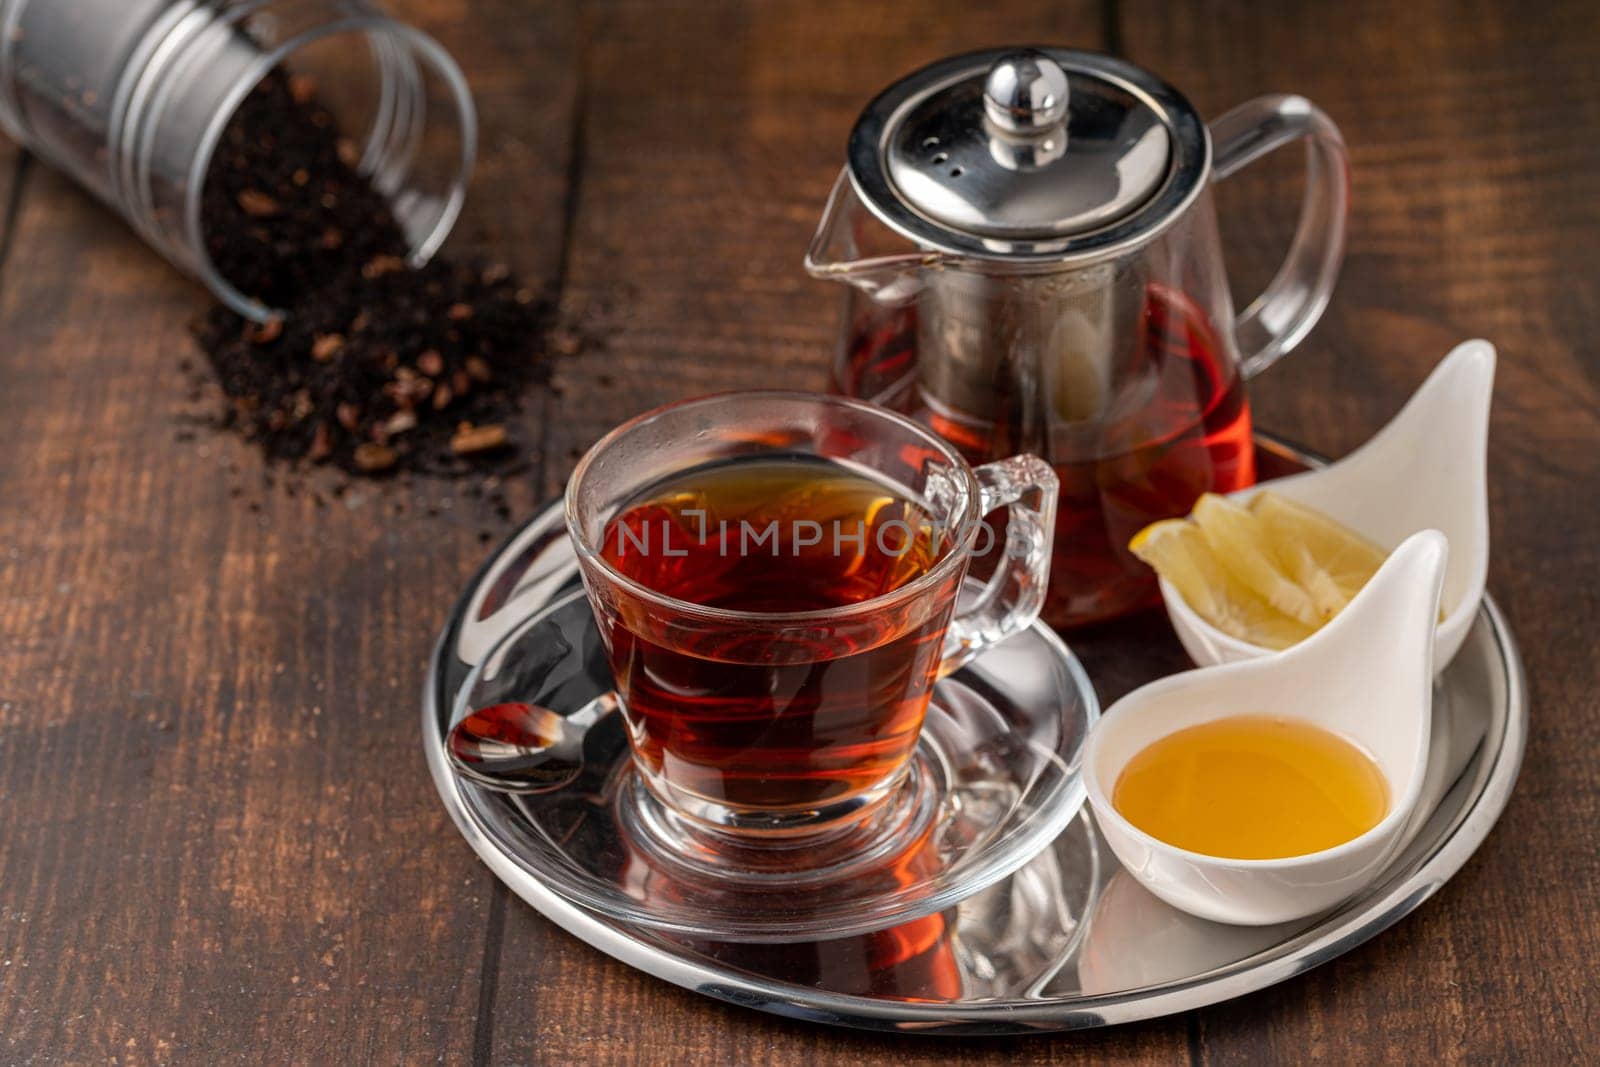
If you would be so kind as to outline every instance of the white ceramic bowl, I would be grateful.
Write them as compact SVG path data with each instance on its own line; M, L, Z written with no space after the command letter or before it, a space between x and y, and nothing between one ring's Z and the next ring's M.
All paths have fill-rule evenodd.
M1442 533L1429 530L1407 539L1345 610L1314 636L1277 655L1192 670L1152 682L1117 701L1092 729L1083 756L1088 799L1102 833L1125 869L1151 892L1176 907L1204 918L1243 925L1272 924L1319 913L1367 886L1402 846L1423 788L1429 750L1435 624L1449 551ZM1355 743L1374 759L1388 785L1390 809L1376 827L1338 847L1285 859L1245 860L1209 856L1170 845L1133 826L1111 803L1112 789L1128 761L1151 743L1178 730L1222 718L1249 713L1289 717L1326 729Z
M1458 652L1474 620L1485 589L1489 552L1486 456L1489 414L1496 359L1495 348L1485 340L1465 341L1445 357L1389 424L1354 452L1328 467L1260 484L1231 495L1243 504L1264 488L1310 506L1388 549L1422 529L1439 529L1448 538L1450 549L1443 598L1445 617L1438 627L1434 666L1442 671ZM1183 646L1196 664L1203 666L1266 656L1274 651L1226 634L1199 616L1169 582L1159 582L1169 618Z

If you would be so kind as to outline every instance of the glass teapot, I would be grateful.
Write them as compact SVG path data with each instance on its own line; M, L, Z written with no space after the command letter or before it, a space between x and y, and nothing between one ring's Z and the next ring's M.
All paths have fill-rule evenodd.
M1254 483L1254 455L1244 382L1296 345L1323 313L1342 260L1349 185L1345 149L1334 123L1302 97L1273 95L1245 103L1206 127L1185 97L1149 72L1105 55L1048 48L986 50L937 62L891 85L864 110L850 137L847 157L805 261L810 274L849 285L834 388L894 408L931 424L976 462L1027 451L1047 458L1059 473L1061 493L1047 620L1060 627L1108 618L1154 602L1154 575L1126 550L1129 539L1148 522L1186 513L1202 492L1230 492ZM1264 292L1235 317L1220 252L1210 185L1276 148L1298 139L1308 146L1308 169L1300 221L1286 260Z

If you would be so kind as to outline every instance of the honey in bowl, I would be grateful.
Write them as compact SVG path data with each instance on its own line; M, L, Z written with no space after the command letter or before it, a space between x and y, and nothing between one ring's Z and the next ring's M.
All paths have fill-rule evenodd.
M1114 784L1112 804L1136 828L1171 845L1218 858L1256 860L1300 856L1338 846L1370 830L1382 820L1390 807L1386 781L1373 759L1354 744L1332 732L1304 722L1275 716L1250 714L1228 717L1179 730L1150 744L1130 760Z

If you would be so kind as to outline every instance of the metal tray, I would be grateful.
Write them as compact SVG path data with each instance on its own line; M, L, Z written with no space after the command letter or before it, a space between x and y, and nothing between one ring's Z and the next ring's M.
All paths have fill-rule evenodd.
M1510 795L1521 762L1527 728L1526 688L1519 654L1501 613L1487 597L1462 652L1437 682L1425 819L1407 848L1366 891L1324 916L1274 927L1234 928L1189 917L1160 902L1122 872L1084 813L1033 863L949 911L878 934L766 947L689 940L622 924L568 903L534 878L499 842L516 838L488 822L518 818L515 805L490 803L449 772L441 745L454 695L469 669L503 625L577 582L558 507L546 508L494 553L470 582L435 647L424 694L423 741L430 772L455 823L474 850L512 890L559 926L626 964L708 996L789 1017L868 1029L947 1034L1002 1034L1083 1028L1151 1018L1226 1000L1291 978L1351 949L1414 910L1457 871L1488 834ZM1299 466L1320 463L1316 456L1264 437L1257 442L1264 460ZM1155 675L1171 669L1170 653L1148 667ZM1118 664L1118 677L1138 673L1139 664Z

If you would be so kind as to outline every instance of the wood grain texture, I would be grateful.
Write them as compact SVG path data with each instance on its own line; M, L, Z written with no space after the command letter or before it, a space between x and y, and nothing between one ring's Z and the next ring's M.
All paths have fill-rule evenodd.
M1595 835L1573 832L1600 817L1600 725L1595 714L1600 683L1592 636L1600 608L1600 553L1594 538L1600 516L1600 328L1600 281L1593 268L1593 243L1600 234L1600 138L1600 47L1600 10L1591 5L1456 3L1178 6L1130 0L1119 11L1126 52L1184 87L1208 116L1264 91L1293 91L1311 97L1339 123L1350 147L1354 188L1348 260L1330 311L1302 349L1253 383L1257 421L1337 456L1372 434L1453 344L1476 335L1491 339L1500 352L1490 445L1493 563L1488 587L1511 619L1530 673L1532 733L1520 781L1504 818L1476 857L1420 912L1373 942L1290 984L1201 1013L1200 1052L1206 1062L1362 1061L1383 1055L1411 1062L1580 1062L1600 1055L1592 961L1600 954L1600 917L1593 892L1600 870ZM1245 297L1271 274L1293 223L1298 152L1281 165L1240 175L1219 189L1232 271Z
M584 8L585 106L574 239L564 295L567 311L611 339L607 357L574 363L561 377L569 395L581 399L547 422L549 492L558 491L575 456L618 420L677 398L724 389L776 385L823 388L837 329L838 290L808 278L800 263L843 158L845 140L864 102L891 80L942 55L1017 39L1070 40L1094 48L1101 38L1101 11L1093 2L1042 5L1022 0L976 5L944 0L887 5L799 0L684 2L608 0Z
M496 524L448 485L400 482L321 508L304 488L262 484L258 458L229 438L183 440L185 322L206 300L67 182L0 146L0 204L21 174L15 222L0 241L0 601L0 1063L936 1063L1421 1061L1572 1062L1600 1057L1592 961L1600 955L1599 879L1600 685L1592 635L1600 623L1595 491L1600 489L1600 286L1591 259L1600 228L1600 21L1593 4L1168 5L1155 0L853 3L620 0L398 0L391 6L440 37L468 73L483 115L483 159L453 247L489 251L559 289L565 314L609 347L560 369L565 396L536 400L514 428L536 447L530 474L509 489L521 515L562 484L577 451L619 420L674 397L746 385L821 386L835 337L837 296L798 267L857 111L878 88L924 61L971 47L1030 40L1119 49L1183 87L1209 117L1260 92L1302 91L1335 116L1351 145L1355 186L1349 261L1329 315L1304 347L1253 386L1258 422L1338 455L1370 434L1456 340L1486 335L1502 349L1491 449L1495 558L1490 584L1524 644L1535 724L1522 780L1500 828L1436 899L1384 936L1298 980L1228 1005L1119 1030L1002 1041L893 1039L796 1024L711 1002L632 971L571 938L507 895L441 814L416 745L417 692L433 632ZM1292 229L1298 165L1288 152L1234 178L1218 192L1237 295L1267 280ZM1161 619L1149 616L1076 639L1108 698L1122 686L1114 655L1128 641L1173 646Z
M838 293L804 275L799 263L842 159L846 137L863 103L889 80L945 54L1018 39L1063 40L1093 48L1100 42L1101 12L1097 5L919 3L888 8L848 3L785 2L760 4L605 3L585 12L581 184L565 293L567 310L610 339L606 356L573 363L560 376L568 396L546 424L548 492L557 493L578 450L623 418L673 399L720 389L781 384L821 388L836 335ZM913 1062L1056 1062L1071 1048L1084 1060L1113 1054L1159 1063L1186 1046L1186 1023L1182 1019L1055 1042L935 1042L836 1034L708 1002L617 965L514 902L508 910L494 1009L492 1060L498 1063L865 1063L891 1056Z
M416 744L417 698L434 630L483 548L478 533L492 522L452 487L420 481L361 489L319 508L307 487L264 486L258 456L228 436L179 441L187 388L178 363L192 351L185 326L207 297L142 247L110 214L40 166L31 171L0 286L0 398L0 800L0 1063L462 1063L473 1050L489 903L500 887L463 849L437 802ZM507 255L536 282L553 277L559 258L575 65L570 8L479 2L400 4L451 47L469 52L487 151L457 243ZM517 487L520 510L538 489Z

